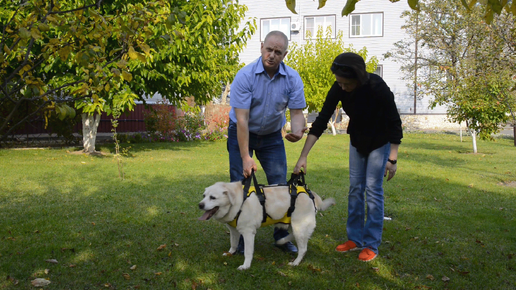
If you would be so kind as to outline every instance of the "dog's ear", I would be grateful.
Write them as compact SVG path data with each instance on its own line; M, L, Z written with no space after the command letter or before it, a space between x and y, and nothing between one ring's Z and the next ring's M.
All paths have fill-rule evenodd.
M227 190L224 191L223 194L227 195L231 205L234 205L236 201L236 196L239 191L237 190L240 189L241 191L242 186L240 182L233 182L231 183L226 183L225 186Z

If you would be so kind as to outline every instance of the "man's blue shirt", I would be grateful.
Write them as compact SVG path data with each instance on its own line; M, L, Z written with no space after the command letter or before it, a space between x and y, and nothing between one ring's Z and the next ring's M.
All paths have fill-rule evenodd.
M294 70L281 62L278 71L271 80L263 66L261 57L243 68L238 72L231 86L231 91L230 104L232 108L230 112L230 119L236 123L237 121L234 108L249 109L249 132L259 135L266 135L280 130L286 124L285 112L287 108L292 109L304 109L306 106L303 83L298 73Z

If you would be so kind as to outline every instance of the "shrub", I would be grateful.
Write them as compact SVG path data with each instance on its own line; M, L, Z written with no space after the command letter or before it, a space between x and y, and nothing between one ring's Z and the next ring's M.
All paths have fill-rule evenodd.
M151 141L161 141L170 140L171 137L173 137L176 125L176 110L174 106L171 106L168 100L164 99L161 101L159 101L156 105L150 106L144 112L144 120L146 127L146 129L149 134Z

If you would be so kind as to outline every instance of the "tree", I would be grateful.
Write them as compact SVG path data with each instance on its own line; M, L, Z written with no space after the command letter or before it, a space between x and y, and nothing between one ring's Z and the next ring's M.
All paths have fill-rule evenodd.
M285 63L297 71L303 80L308 112L321 111L328 91L335 82L335 78L330 69L332 63L335 57L343 52L354 52L362 56L366 61L366 67L368 72L373 72L377 69L378 60L374 56L367 60L367 50L365 47L357 52L352 46L346 47L342 39L343 35L342 31L338 31L336 38L332 39L332 33L331 28L327 28L326 32L323 31L322 26L319 26L315 39L309 34L305 44L300 46L295 43L291 47L286 59ZM335 119L330 121L332 129L333 135L336 135L335 124L339 109L336 109Z
M514 16L504 12L489 25L484 21L480 7L476 7L469 11L461 5L442 0L420 2L420 11L407 12L404 16L408 18L405 28L412 39L399 41L394 51L389 52L386 56L393 57L402 64L406 79L411 79L416 69L418 73L417 87L420 94L433 97L432 106L447 105L449 118L456 122L465 122L473 137L473 150L476 154L476 136L485 139L493 138L490 136L499 131L499 126L508 120L508 113L515 102L510 93L513 84L510 77L516 70L514 49L510 48L510 43L493 33L493 25L498 25L499 32L514 33ZM411 50L414 46L412 42L416 36L421 46L416 57ZM412 55L418 59L417 68L411 60ZM417 20L420 25L414 25Z
M467 10L470 11L477 6L481 8L485 19L487 23L491 23L494 18L495 14L501 15L503 10L516 16L516 1L500 0L471 0L468 4L468 0L460 0L460 4L458 0L448 2L452 5L461 5ZM347 16L355 10L355 6L360 0L347 0L345 5L341 13L342 16ZM418 12L420 8L420 0L407 0L410 8ZM295 14L298 14L295 10L296 2L295 0L285 0L287 8ZM318 0L319 5L318 9L323 8L328 0ZM397 2L401 0L388 0L391 2Z
M175 104L179 104L185 97L195 95L199 102L206 102L211 94L220 90L220 82L230 78L238 68L238 54L254 30L254 23L248 22L239 26L245 15L245 7L235 4L230 0L208 0L195 3L188 1L142 1L100 0L79 5L74 1L33 1L21 0L0 4L0 20L2 24L2 35L0 46L4 49L0 55L0 106L6 113L0 117L0 141L4 139L18 126L31 116L37 114L59 113L64 117L73 115L73 105L83 113L84 127L91 123L91 132L84 132L83 136L91 136L84 140L85 151L93 153L98 116L103 112L111 113L114 108L122 111L132 108L135 99L141 99L143 95L158 92ZM28 115L13 122L21 107L27 103L36 104L35 109Z

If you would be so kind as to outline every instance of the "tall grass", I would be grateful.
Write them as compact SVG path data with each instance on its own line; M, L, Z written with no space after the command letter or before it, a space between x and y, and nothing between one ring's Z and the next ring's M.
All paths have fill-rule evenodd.
M393 180L385 183L386 215L393 219L385 221L380 256L368 264L357 260L358 252L342 254L333 251L337 245L346 241L346 233L349 137L323 135L309 156L307 178L309 187L323 197L335 197L337 205L318 215L318 223L304 260L298 267L287 266L294 257L273 247L272 227L260 229L257 234L253 264L248 271L235 270L243 261L243 256L221 256L229 247L229 235L224 225L214 221L202 222L196 219L203 213L196 207L206 186L229 179L226 142L131 144L128 158L123 156L125 179L119 180L116 160L112 157L94 157L70 154L74 149L0 150L0 289L34 289L30 282L36 278L46 278L52 283L44 289L433 289L516 289L516 149L510 139L499 139L495 142L478 142L479 154L471 154L471 140L460 141L459 136L442 134L406 134L400 149L398 171ZM293 168L304 141L286 144L289 167ZM261 169L257 175L259 182L266 182ZM102 147L101 151L113 153L113 147Z

